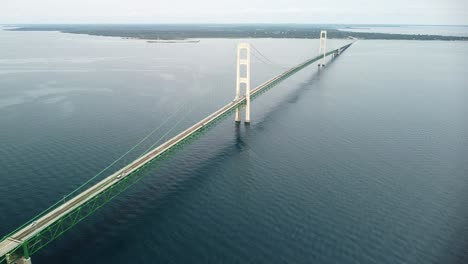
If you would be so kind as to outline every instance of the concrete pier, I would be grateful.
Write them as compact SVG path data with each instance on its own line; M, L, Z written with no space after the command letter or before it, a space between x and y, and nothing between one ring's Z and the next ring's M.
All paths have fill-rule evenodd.
M21 257L21 258L14 261L9 262L7 258L7 264L31 264L32 262L30 256L29 258Z

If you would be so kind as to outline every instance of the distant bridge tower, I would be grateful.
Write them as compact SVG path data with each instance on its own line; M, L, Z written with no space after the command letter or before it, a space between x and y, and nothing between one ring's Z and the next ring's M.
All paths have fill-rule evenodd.
M250 123L250 44L246 43L239 43L237 50L237 72L236 91L236 95L235 100L241 99L241 87L243 83L245 87L246 104L245 113L246 114L245 119L245 123ZM238 108L236 109L235 120L236 122L240 122L240 109Z
M319 63L318 65L319 67L323 67L325 66L326 48L327 35L327 31L322 30L320 33L320 42L319 55L323 54L323 58L322 59Z

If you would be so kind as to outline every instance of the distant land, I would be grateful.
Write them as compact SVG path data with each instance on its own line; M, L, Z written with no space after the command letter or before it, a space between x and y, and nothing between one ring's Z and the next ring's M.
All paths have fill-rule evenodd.
M467 41L468 37L454 36L397 34L362 32L354 32L346 31L346 28L353 28L357 25L314 25L292 24L197 24L88 24L61 25L56 24L52 25L20 25L14 28L7 30L22 31L58 31L66 33L85 34L91 35L154 40L179 40L209 38L318 38L320 30L327 30L328 38L343 39L347 38L393 40L438 40L451 41L458 40Z

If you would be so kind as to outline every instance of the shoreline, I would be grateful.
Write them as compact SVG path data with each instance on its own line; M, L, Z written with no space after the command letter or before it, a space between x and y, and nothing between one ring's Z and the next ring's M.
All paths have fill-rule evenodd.
M454 36L434 35L412 34L402 34L347 31L343 28L322 27L285 25L268 25L248 26L242 25L220 26L160 25L47 25L17 26L11 25L11 29L3 27L3 30L14 31L56 31L64 33L94 35L92 36L119 37L125 39L134 39L145 40L149 43L199 43L199 39L214 38L242 38L246 39L255 38L307 39L317 39L321 29L328 30L328 39L346 39L355 38L363 40L413 40L436 41L468 41L468 36Z

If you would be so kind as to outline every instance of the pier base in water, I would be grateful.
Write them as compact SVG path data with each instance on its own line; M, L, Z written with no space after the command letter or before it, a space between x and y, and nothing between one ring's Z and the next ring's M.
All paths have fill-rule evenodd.
M21 258L16 260L12 262L6 262L9 264L31 264L32 262L30 257L28 258L21 257Z

